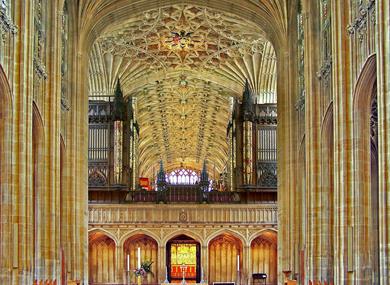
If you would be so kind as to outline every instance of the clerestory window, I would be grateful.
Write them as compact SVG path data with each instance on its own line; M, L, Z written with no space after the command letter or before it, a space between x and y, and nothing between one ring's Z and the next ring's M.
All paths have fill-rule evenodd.
M167 174L167 182L171 184L194 184L198 183L200 179L199 175L195 170L181 168L179 169L174 170Z

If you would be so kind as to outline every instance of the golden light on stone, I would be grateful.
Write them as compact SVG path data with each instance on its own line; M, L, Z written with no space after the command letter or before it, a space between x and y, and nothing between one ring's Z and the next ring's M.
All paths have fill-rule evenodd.
M154 260L155 276L144 283L159 284L165 279L167 238L186 233L199 242L206 283L217 281L236 281L237 255L241 257L242 284L252 284L251 273L269 270L267 284L284 283L283 272L289 272L298 284L390 284L389 249L390 123L390 60L389 21L390 1L380 0L332 1L289 0L127 1L97 0L70 1L30 0L0 0L0 215L2 219L0 230L0 284L125 284L126 256L133 259L133 250L140 245L147 259ZM131 166L132 190L136 189L138 176L149 177L157 161L163 159L167 169L177 169L185 158L185 167L197 170L205 157L215 164L217 173L222 172L228 161L227 152L236 159L230 163L230 184L249 196L256 193L252 187L240 187L244 173L242 162L253 159L252 180L256 184L259 133L254 120L252 131L253 153L243 149L243 126L232 121L234 133L226 143L226 126L233 113L229 101L240 101L243 81L247 78L256 98L268 105L278 101L277 140L277 203L239 204L112 204L89 200L88 177L88 100L105 100L110 95L118 77L122 79L124 94L133 98L137 130L129 144L127 120L123 125L123 133L115 132L110 118L109 151L109 175L105 177L105 168L97 169L110 184L124 182L127 164L120 169L131 145L133 162ZM371 101L377 99L377 122L375 134L371 136ZM129 244L125 241L138 234L153 236L154 242ZM61 90L65 90L71 106L65 114L61 109ZM112 195L106 187L99 187L99 197ZM225 234L237 237L220 242L218 236ZM62 63L66 63L66 76L61 73ZM70 27L62 30L65 17ZM187 93L184 101L180 96L181 89ZM269 190L263 188L260 194L269 195ZM114 147L122 135L123 147L118 144ZM179 77L186 74L187 85ZM185 120L179 119L182 113L188 115ZM180 219L183 209L186 219Z

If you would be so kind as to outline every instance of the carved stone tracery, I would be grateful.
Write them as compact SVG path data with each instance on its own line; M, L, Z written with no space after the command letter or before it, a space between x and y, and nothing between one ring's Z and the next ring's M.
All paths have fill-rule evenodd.
M217 173L223 173L226 164L228 148L225 137L231 105L228 98L241 96L243 83L247 78L257 100L274 102L276 98L276 56L271 44L264 36L264 32L257 26L236 16L211 9L192 5L175 5L136 14L126 22L111 27L100 36L95 43L90 57L90 90L93 95L111 91L112 84L118 77L122 78L124 94L137 98L140 130L140 176L152 176L153 169L158 169L157 163L161 158L170 170L183 164L199 171L205 158L211 162Z
M10 8L8 0L1 0L0 5L0 24L1 32L4 33L8 33L8 32L14 35L18 32L18 28L13 22L9 14L9 12Z

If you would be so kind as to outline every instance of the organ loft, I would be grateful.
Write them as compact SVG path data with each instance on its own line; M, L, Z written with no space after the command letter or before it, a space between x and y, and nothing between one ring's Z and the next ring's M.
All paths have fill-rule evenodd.
M390 279L390 176L390 2L385 0L216 0L202 1L180 0L0 0L0 283L16 285L136 285L207 284L211 285L342 284L390 284Z

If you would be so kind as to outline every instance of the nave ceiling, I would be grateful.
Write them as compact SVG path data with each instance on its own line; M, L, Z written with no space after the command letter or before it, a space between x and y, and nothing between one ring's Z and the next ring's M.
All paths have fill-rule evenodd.
M184 166L200 170L205 159L218 173L223 172L227 159L228 145L226 139L226 130L234 97L240 99L246 79L249 83L257 100L266 103L276 102L276 58L274 50L263 31L256 25L237 16L212 9L193 5L174 5L147 11L130 16L127 21L107 27L95 42L90 54L89 73L89 88L91 99L96 99L102 96L113 94L116 79L120 78L124 95L135 98L134 103L140 128L140 176L150 176L152 170L156 171L158 162L161 158L168 169Z

